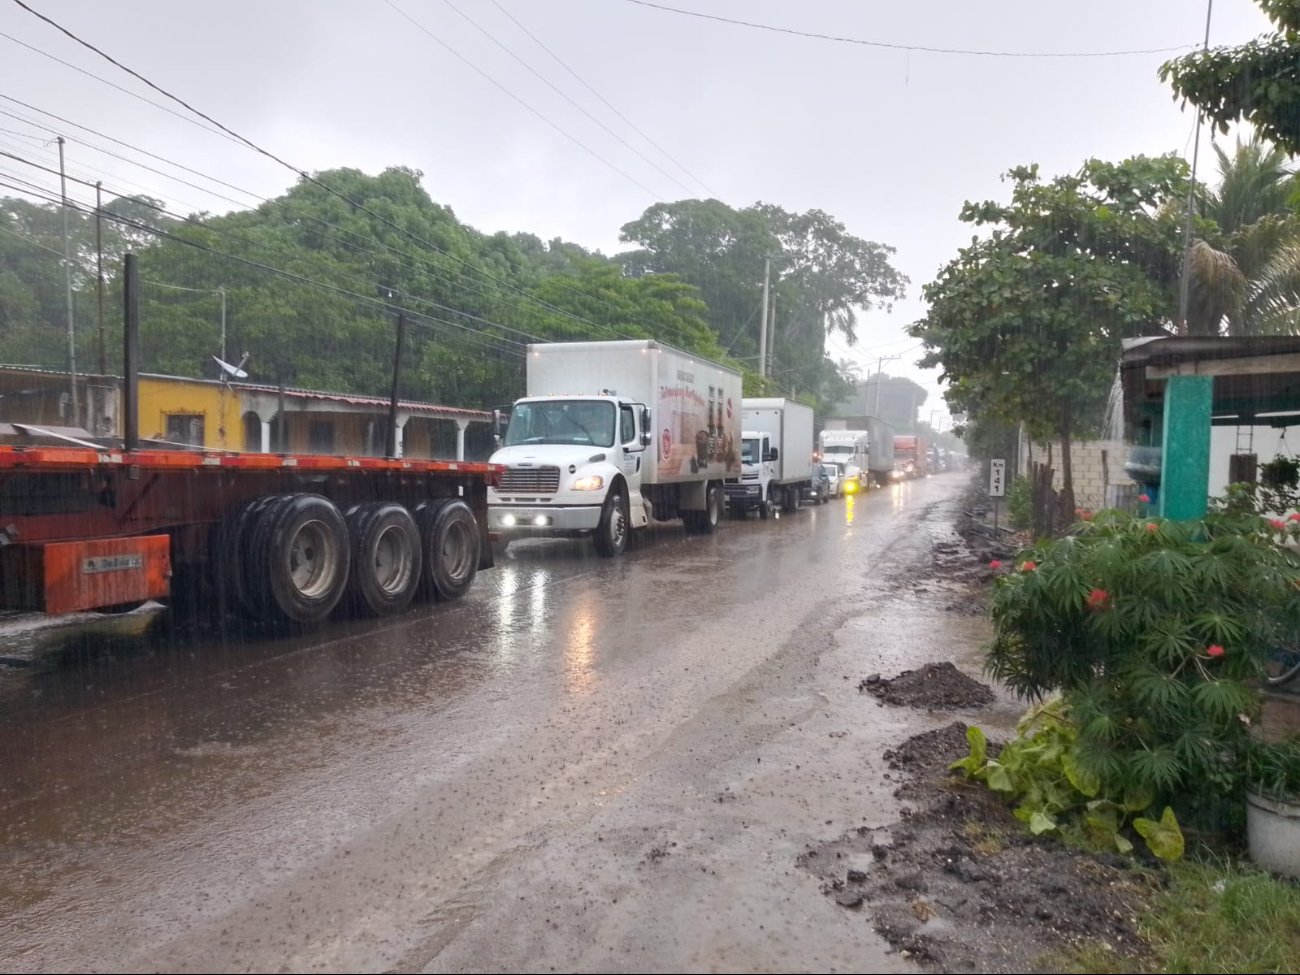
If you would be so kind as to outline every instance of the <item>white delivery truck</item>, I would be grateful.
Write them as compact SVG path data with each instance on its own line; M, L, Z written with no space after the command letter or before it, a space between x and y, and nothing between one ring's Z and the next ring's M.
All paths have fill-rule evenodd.
M884 486L890 483L893 478L895 462L895 444L893 428L877 418L867 416L866 421L869 438L867 470L871 480L876 486Z
M650 340L532 344L527 349L526 396L514 404L499 447L489 460L506 468L497 487L488 489L488 529L498 546L514 538L592 536L599 554L612 557L623 553L630 530L680 517L689 531L711 534L722 516L725 503L724 482L740 472L742 378L738 371Z
M727 503L733 515L741 516L755 509L765 518L778 511L793 513L799 509L802 496L811 485L814 447L814 416L812 407L784 398L747 398L742 401L742 443L740 476L726 483Z
M866 491L871 481L870 464L870 432L864 429L823 429L819 438L819 452L823 462L837 464L841 470L841 489L846 495Z

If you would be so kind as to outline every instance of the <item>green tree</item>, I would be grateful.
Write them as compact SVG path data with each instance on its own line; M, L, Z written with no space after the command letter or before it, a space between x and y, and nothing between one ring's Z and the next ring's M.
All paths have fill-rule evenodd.
M850 235L844 225L819 209L795 214L774 205L760 203L738 211L717 200L689 200L654 205L622 228L621 239L641 246L619 257L631 275L672 273L698 288L708 308L708 320L722 347L749 363L757 365L761 333L760 320L765 263L769 264L770 300L775 309L776 331L770 351L774 383L751 381L750 388L806 394L825 410L844 397L845 379L825 353L825 339L834 331L855 342L858 315L861 310L889 306L903 294L908 280L890 265L893 248Z
M947 397L954 411L990 420L1025 424L1034 440L1057 438L1061 441L1064 511L1074 511L1071 442L1093 431L1101 417L1124 337L1161 333L1171 322L1180 257L1178 217L1168 204L1186 190L1186 168L1180 159L1136 157L1118 164L1090 160L1075 174L1043 182L1035 165L1010 171L1013 187L1010 203L966 203L961 220L990 230L959 253L923 291L930 305L928 314L908 330L926 344L925 367L940 366L951 387Z
M1192 104L1226 132L1230 123L1243 120L1251 123L1260 134L1292 153L1300 151L1300 24L1300 0L1256 0L1276 29L1247 44L1200 51L1166 62L1160 69L1160 79L1171 84L1176 97Z
M1300 277L1300 268L1289 267L1285 257L1293 252L1300 224L1291 204L1297 181L1282 150L1256 139L1238 142L1232 156L1216 145L1219 169L1218 187L1199 191L1199 237L1192 242L1188 266L1189 275L1187 329L1191 335L1217 335L1226 329L1229 334L1242 335L1291 330L1296 305L1287 307L1280 294L1285 282Z

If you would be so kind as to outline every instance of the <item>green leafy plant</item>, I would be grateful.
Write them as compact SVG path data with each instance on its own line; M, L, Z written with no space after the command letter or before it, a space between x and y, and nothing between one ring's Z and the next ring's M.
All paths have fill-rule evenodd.
M1077 759L1078 729L1065 712L1064 702L1059 698L1029 711L1017 725L1017 735L990 758L986 735L977 727L968 728L967 738L971 753L949 766L981 782L1013 804L1013 814L1034 835L1055 835L1088 848L1127 854L1133 850L1132 832L1142 837L1152 854L1168 861L1181 857L1185 843L1174 812L1166 807L1159 820L1138 816L1152 805L1150 793L1111 797L1101 792L1101 780L1079 764Z
M986 660L987 671L1027 698L1058 694L1077 735L1069 750L1080 781L1097 783L1096 796L1145 798L1148 817L1169 805L1183 822L1222 830L1239 811L1249 772L1246 760L1259 748L1250 733L1261 706L1256 680L1261 664L1273 648L1300 632L1299 573L1293 555L1276 541L1294 522L1268 521L1241 503L1221 505L1202 520L1184 523L1141 519L1110 509L1079 523L1068 536L1029 548L997 581L990 606L996 633Z
M1013 529L1024 530L1029 529L1032 523L1033 489L1033 482L1028 477L1019 477L1012 482L1007 492L1007 500L1010 524Z

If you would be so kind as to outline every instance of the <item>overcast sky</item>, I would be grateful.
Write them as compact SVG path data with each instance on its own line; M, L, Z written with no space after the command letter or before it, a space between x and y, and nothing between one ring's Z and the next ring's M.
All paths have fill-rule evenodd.
M906 0L665 0L663 7L873 43L838 42L712 20L621 0L25 0L32 7L191 105L305 171L350 166L374 173L394 164L419 169L429 194L479 231L524 231L616 253L620 226L658 200L715 197L739 208L762 200L795 211L822 208L856 235L896 247L895 265L912 280L906 301L862 317L857 348L831 350L874 373L882 356L903 353L884 371L913 377L938 394L936 375L914 368L918 351L901 329L924 314L920 289L971 235L956 217L965 199L1006 198L1000 175L1011 166L1037 161L1048 176L1075 170L1086 159L1191 151L1194 119L1156 78L1159 64L1205 38L1204 0ZM0 4L0 148L48 163L58 158L49 138L65 135L69 170L117 193L148 192L177 210L222 212L285 192L295 178L281 165L181 117L192 115L8 0ZM1215 0L1210 44L1242 43L1269 29L1253 0ZM216 185L107 140L108 136L239 187ZM97 146L214 189L218 197L105 154ZM57 184L11 160L0 158L0 173ZM1201 176L1211 175L1208 129L1202 141ZM920 49L999 52L991 56ZM1132 52L1107 56L1022 56Z

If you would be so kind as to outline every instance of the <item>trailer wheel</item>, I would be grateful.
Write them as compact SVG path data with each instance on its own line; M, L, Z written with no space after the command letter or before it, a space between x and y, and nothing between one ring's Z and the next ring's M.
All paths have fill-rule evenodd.
M351 548L351 565L347 589L347 603L357 612L374 616L396 614L407 608L413 599L421 578L422 552L419 530L412 515L401 504L378 502L353 506L345 515Z
M627 501L616 488L607 496L594 537L594 542L597 553L604 557L617 557L626 550L630 521Z
M234 612L253 619L263 619L266 613L265 593L269 584L261 567L251 556L254 534L268 509L274 510L287 501L287 496L266 495L240 504L230 511L218 526L212 550L215 566L218 612Z
M476 574L480 558L481 542L478 523L471 509L462 499L451 499L423 504L417 510L416 516L423 553L423 575L426 591L443 599L459 598L468 590Z
M324 619L337 605L347 586L350 561L347 525L335 505L325 497L312 494L284 496L281 504L268 507L258 519L248 551L254 572L264 571L266 580L266 616L278 615L294 623L313 623Z

